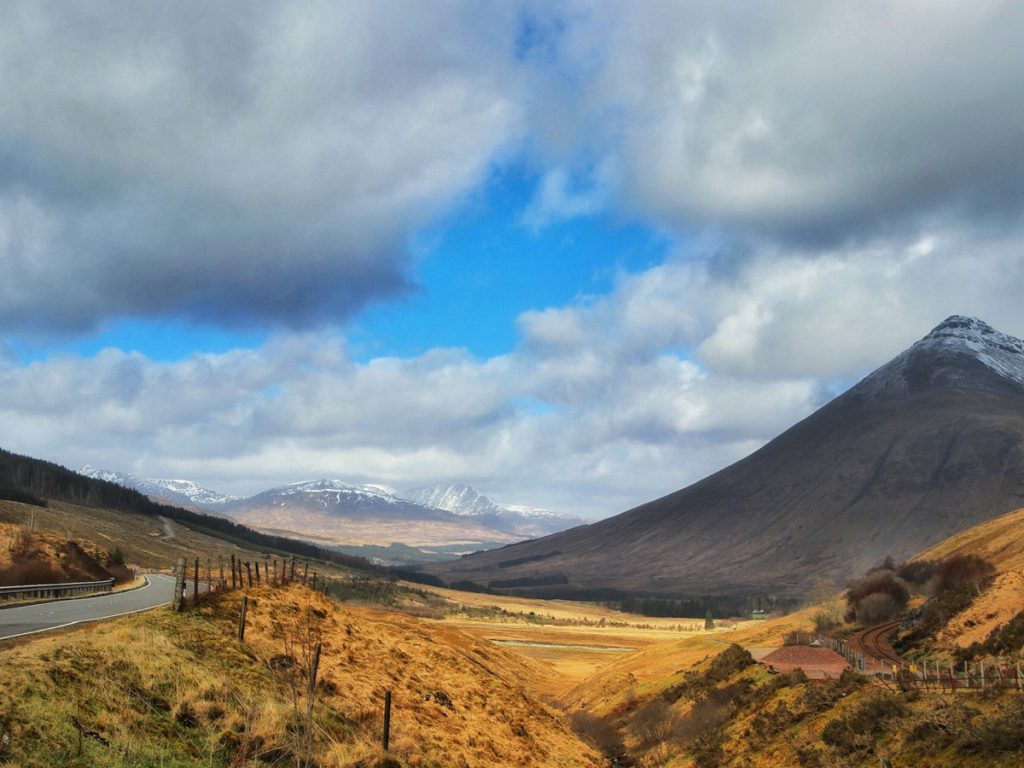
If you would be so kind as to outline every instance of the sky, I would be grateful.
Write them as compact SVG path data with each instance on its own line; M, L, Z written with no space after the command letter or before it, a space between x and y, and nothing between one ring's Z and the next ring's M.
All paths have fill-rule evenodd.
M284 483L327 477L404 489L435 482L465 482L498 500L602 518L676 490L748 454L957 313L978 316L1006 333L1024 335L1024 3L783 0L775 3L537 1L176 3L10 1L0 10L0 447L60 463L196 481L241 496Z

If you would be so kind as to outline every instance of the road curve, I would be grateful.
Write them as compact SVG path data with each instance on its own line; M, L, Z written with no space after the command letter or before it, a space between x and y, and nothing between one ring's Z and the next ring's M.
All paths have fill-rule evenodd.
M146 586L132 590L93 597L47 602L33 605L0 609L0 640L8 639L74 625L79 623L111 618L148 609L171 602L174 590L174 578L163 574L151 574L146 576Z

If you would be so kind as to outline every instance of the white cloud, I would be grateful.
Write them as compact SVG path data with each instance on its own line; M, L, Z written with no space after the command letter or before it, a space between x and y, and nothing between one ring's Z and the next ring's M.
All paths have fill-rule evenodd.
M470 2L449 3L441 13L424 5L385 1L367 4L265 3L242 14L234 4L130 2L80 5L8 3L0 13L0 67L6 74L0 109L0 266L19 281L0 287L0 328L87 331L108 316L182 314L207 322L299 326L342 321L367 303L408 288L406 238L487 178L492 163L522 136L521 83L512 59L518 18L513 8L483 11Z
M567 161L610 157L622 175L618 204L682 230L709 224L819 244L907 225L919 215L942 209L959 216L1018 216L1024 197L1024 160L1016 149L1024 124L1024 104L1010 95L1024 89L1024 6L999 0L970 3L825 3L803 0L743 6L701 1L651 0L631 6L590 2L571 2L549 89L560 94L567 78L578 85L561 125L575 127L574 139L567 139L564 126L551 143Z

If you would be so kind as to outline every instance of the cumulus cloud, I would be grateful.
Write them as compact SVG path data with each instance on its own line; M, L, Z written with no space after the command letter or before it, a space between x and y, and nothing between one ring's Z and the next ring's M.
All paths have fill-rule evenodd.
M1006 332L1024 337L1021 205L1024 201L1024 101L1024 7L1013 3L824 3L802 0L759 6L649 0L630 7L570 0L519 7L384 2L351 6L264 3L253 14L207 4L4 5L0 27L0 66L8 75L0 102L0 267L0 328L85 330L112 316L161 314L220 324L256 323L282 330L261 348L161 362L111 348L91 357L57 356L22 366L0 342L0 422L10 448L76 465L88 462L150 475L183 475L240 494L320 474L402 486L445 480L471 482L502 500L603 516L677 489L750 452L954 313L976 314ZM517 347L484 360L458 349L438 349L413 357L354 361L330 328L368 303L407 289L407 237L479 188L492 166L505 160L535 168L540 182L520 221L536 232L573 217L632 218L663 228L679 245L664 264L618 277L610 293L521 313Z
M940 210L960 216L1015 219L1024 201L1024 160L1017 148L1024 126L1024 103L1010 95L1024 89L1024 7L1012 2L825 3L803 0L749 6L697 1L649 0L624 13L613 3L569 2L551 87L556 92L567 77L580 84L553 139L567 157L590 159L581 146L615 159L623 175L620 203L678 228L713 225L819 245L905 227L918 216Z
M406 237L483 180L494 157L518 139L521 119L516 74L510 66L517 22L513 9L485 13L472 3L452 3L440 14L423 5L388 2L363 4L265 3L244 13L232 3L113 3L80 5L13 3L4 6L0 28L0 67L6 76L0 104L0 266L17 280L0 283L0 325L9 329L87 330L107 316L178 313L207 322L298 326L343 320L368 302L407 289Z

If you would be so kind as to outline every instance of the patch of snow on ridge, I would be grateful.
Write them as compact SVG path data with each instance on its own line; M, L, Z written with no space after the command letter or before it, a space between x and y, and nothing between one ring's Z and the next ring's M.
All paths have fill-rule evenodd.
M272 491L279 495L287 495L303 493L307 494L318 493L350 494L374 497L394 504L397 500L393 493L379 485L352 485L336 479L322 479L320 480L294 483Z
M945 359L954 359L958 355L968 355L998 375L1024 387L1024 341L998 331L979 319L955 314L943 321L922 339L868 376L850 391L858 394L882 396L905 393L909 388L908 375L912 366L923 358L930 358L940 363Z
M196 503L205 505L222 504L236 500L240 497L225 494L210 490L193 481L176 479L149 479L147 482L160 486L190 499Z

